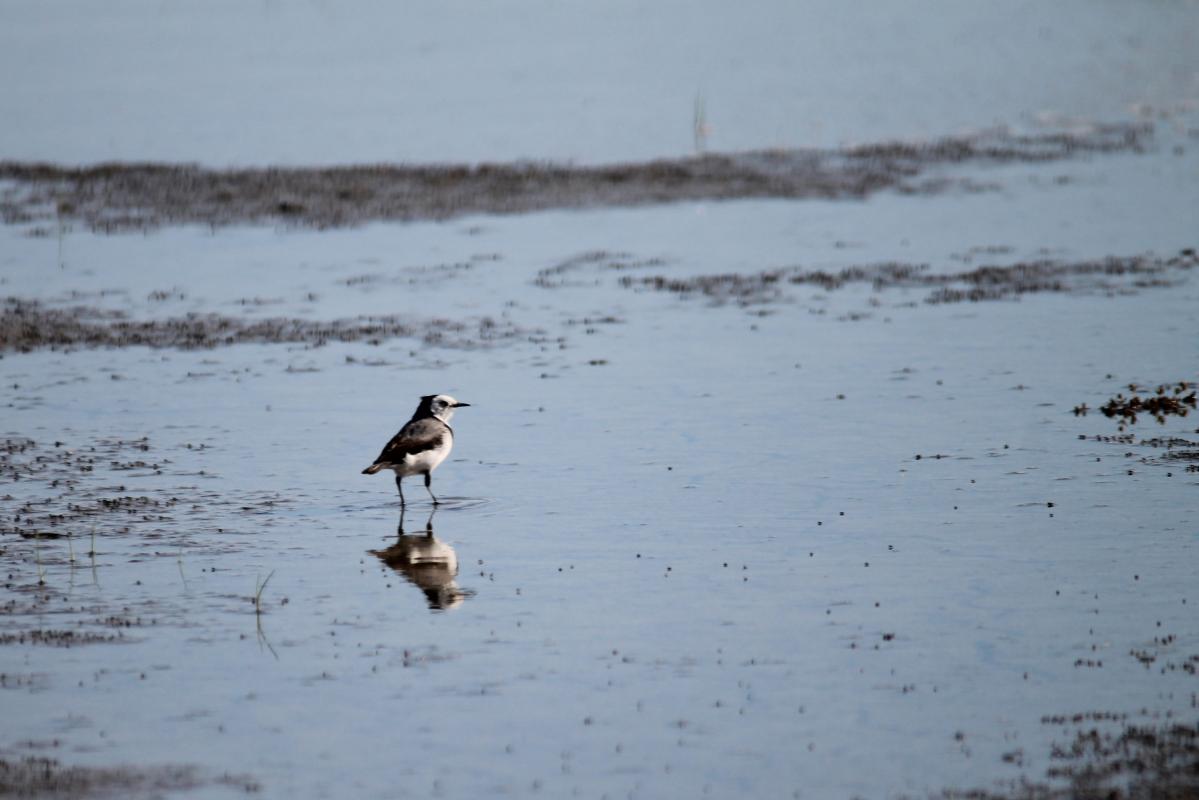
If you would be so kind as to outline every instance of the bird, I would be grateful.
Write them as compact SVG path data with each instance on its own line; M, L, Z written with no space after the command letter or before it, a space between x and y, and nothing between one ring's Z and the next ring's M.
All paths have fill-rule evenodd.
M435 506L441 504L431 489L431 472L447 458L453 446L453 431L448 423L457 408L468 407L469 403L460 402L450 395L439 394L423 396L413 416L385 446L374 462L362 471L363 474L374 474L384 469L393 469L402 507L406 505L402 485L402 478L415 475L423 475L425 486Z

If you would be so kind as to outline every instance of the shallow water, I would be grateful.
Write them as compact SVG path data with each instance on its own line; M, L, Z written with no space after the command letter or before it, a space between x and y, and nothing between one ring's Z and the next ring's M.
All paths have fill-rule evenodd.
M792 285L748 302L653 290L634 280L917 263L934 275L1048 259L1065 265L1113 256L1170 259L1195 246L1198 168L1194 113L1171 106L1147 151L959 170L984 189L915 195L885 192L857 202L753 200L530 214L321 231L283 227L176 227L107 237L67 226L45 237L19 226L0 227L0 295L150 321L213 313L240 320L404 317L415 336L187 349L131 347L0 352L0 576L0 757L47 756L75 766L195 767L197 779L161 790L201 798L257 791L267 797L690 796L898 797L1044 780L1053 746L1088 728L1194 721L1199 628L1195 621L1197 426L1194 414L1124 426L1094 410L1119 392L1197 379L1199 289L1192 266L1078 281L1000 301L929 304L924 286ZM142 147L118 120L86 146L68 130L35 153L16 127L2 157L176 157L175 146L206 162L339 160L326 133L277 143L261 118L236 154L201 128ZM456 448L432 482L444 504L434 512L416 480L402 519L391 477L359 474L427 392L449 392L473 405L455 415ZM497 159L517 154L503 131L525 120L516 109L481 140L446 138L453 115L428 122L440 151L418 136L398 158ZM901 134L920 123L945 136L980 107L948 105L922 123L898 100L842 124L866 140ZM1194 80L1177 68L1148 89L1131 63L1109 95L1093 73L1078 113L1105 113L1143 89L1178 101ZM579 144L591 162L677 152L663 139L622 135ZM1112 26L1087 15L1070 48L1036 42L1040 59L1057 68L1113 39ZM1137 24L1186 38L1193 4L1141 15ZM1022 113L1032 110L1019 74L992 87ZM423 331L447 321L464 323L461 337L429 342ZM771 144L749 123L730 138L739 147ZM471 333L485 317L515 334L486 340ZM953 29L989 31L978 19L950 16ZM353 129L387 131L370 112ZM1143 52L1135 35L1112 48Z
M78 163L114 160L252 165L543 160L595 163L685 155L695 148L697 114L707 132L700 144L718 152L922 139L1000 126L1035 129L1162 114L1199 99L1195 59L1199 22L1194 2L1139 4L1066 0L1047 6L985 1L967 6L933 0L848 7L822 2L614 2L597 9L585 3L524 0L493 6L483 4L411 7L376 1L348 7L326 0L287 4L226 0L195 7L127 0L101 7L14 0L5 4L0 32L0 70L17 78L0 86L0 157Z
M18 460L49 456L48 472L8 484L5 505L28 529L72 534L71 540L5 538L7 631L58 630L121 642L4 645L2 672L26 681L4 693L7 752L49 754L73 764L191 764L211 775L250 775L269 796L477 796L481 794L895 796L1042 775L1060 728L1041 724L1043 715L1095 712L1190 714L1194 677L1179 668L1194 653L1195 475L1153 447L1094 440L1119 432L1103 415L1073 416L1073 405L1097 406L1128 385L1194 379L1197 290L1188 270L1172 274L1173 286L1028 295L1024 300L927 306L920 290L797 287L781 300L747 308L621 287L622 275L755 271L797 262L837 267L895 248L893 229L939 270L959 269L968 242L1013 250L970 256L974 264L1017 260L1044 247L1065 258L1106 252L1085 247L1102 179L1125 163L1116 156L1076 167L1084 179L1059 189L1029 188L1002 172L1025 209L1077 194L1030 239L1004 224L1007 195L840 204L751 202L499 218L333 232L168 229L142 237L68 233L63 245L6 228L5 292L55 303L94 304L151 320L193 311L332 319L355 313L506 317L540 336L463 349L404 340L308 345L244 345L193 351L140 348L8 353L0 362L6 398L5 433L38 443ZM456 415L457 447L433 483L447 502L434 514L415 481L401 541L392 480L358 475L424 392L447 391L474 404ZM1164 202L1153 242L1123 231L1124 252L1169 252L1191 233ZM428 548L426 524L457 569L395 570L375 553ZM835 236L816 221L834 213L859 243L799 258L804 240ZM942 233L944 219L989 213L995 224L984 239ZM1197 437L1188 418L1137 422L1132 434ZM118 497L147 497L164 507L91 511ZM737 255L705 248L752 224ZM91 473L54 451L100 449ZM241 788L212 782L191 793L222 795ZM1148 669L1130 650L1158 656ZM48 484L73 476L71 493Z

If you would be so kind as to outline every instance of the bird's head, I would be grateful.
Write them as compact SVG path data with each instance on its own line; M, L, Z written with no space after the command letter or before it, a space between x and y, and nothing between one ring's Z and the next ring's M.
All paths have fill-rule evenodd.
M441 394L422 397L422 407L427 407L430 414L448 424L456 408L469 406L469 403L460 402L450 395Z

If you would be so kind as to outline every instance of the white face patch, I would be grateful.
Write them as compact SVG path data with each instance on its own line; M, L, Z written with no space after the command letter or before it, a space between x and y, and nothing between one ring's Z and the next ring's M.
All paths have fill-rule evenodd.
M448 424L453 414L458 401L450 395L438 395L431 401L431 410L434 416L435 416Z

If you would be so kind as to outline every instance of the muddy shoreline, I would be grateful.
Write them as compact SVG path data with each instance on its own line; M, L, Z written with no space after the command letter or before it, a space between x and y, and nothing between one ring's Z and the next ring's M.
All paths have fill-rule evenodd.
M197 790L210 785L224 786L249 794L258 792L262 788L252 777L228 775L211 776L194 767L185 765L96 767L68 766L53 758L27 756L11 759L0 758L0 796L12 797L89 798L155 798L177 793Z
M177 165L108 165L89 169L5 164L0 191L19 269L0 298L0 362L9 365L13 415L0 447L0 563L7 597L0 605L1 691L24 706L28 740L0 743L0 796L158 796L227 790L276 792L308 776L207 746L218 736L288 736L253 726L239 707L262 702L263 715L295 713L294 697L321 704L334 721L377 712L364 728L394 729L379 692L418 697L427 674L451 692L519 705L519 692L561 703L578 691L540 668L535 644L517 657L504 639L523 645L525 618L553 630L532 602L598 586L610 568L582 553L619 556L604 523L569 510L579 529L577 545L548 531L560 509L542 499L528 461L504 462L477 425L506 425L524 448L564 441L605 457L609 443L634 441L619 428L594 426L591 437L574 440L562 407L641 409L656 388L627 389L630 376L649 374L670 392L673 421L647 436L637 488L612 499L636 511L644 492L659 492L671 514L650 518L627 563L642 564L668 553L669 587L638 583L656 632L678 623L669 606L718 586L730 594L716 635L639 643L639 633L622 629L602 650L628 690L593 699L552 723L617 734L600 745L651 755L624 757L633 770L695 766L679 753L692 744L709 749L704 758L740 751L744 738L724 709L792 733L797 746L825 757L843 709L794 689L805 663L784 638L762 641L759 605L732 592L761 586L810 613L796 622L815 648L844 646L860 677L835 682L851 706L867 691L867 701L905 714L893 703L931 685L923 707L936 709L950 675L955 682L985 679L952 670L954 658L1003 681L986 652L918 663L920 651L941 653L940 638L960 623L929 625L921 612L942 602L938 596L908 607L908 570L954 570L983 588L964 599L997 629L1024 614L1047 614L1056 647L1036 656L1032 632L1011 631L1001 640L1009 676L1036 669L1027 691L1043 700L1014 700L1010 721L978 721L920 710L929 743L912 744L914 757L943 750L979 759L966 781L897 773L887 792L918 791L918 797L1009 798L1191 796L1199 762L1193 703L1155 702L1150 688L1140 694L1060 697L1045 688L1063 672L1100 687L1144 670L1152 690L1176 691L1199 667L1188 622L1150 594L1172 595L1186 578L1145 557L1127 565L1128 585L1072 567L1105 524L1087 524L1095 494L1135 510L1136 490L1170 501L1172 484L1190 483L1199 446L1190 430L1115 431L1122 422L1176 422L1194 407L1190 375L1182 365L1162 369L1159 386L1132 371L1105 328L1049 327L1073 353L1121 376L1122 395L1083 376L1066 383L1099 428L1066 414L1049 373L1037 359L1001 375L934 348L924 355L917 325L895 325L908 348L897 362L868 348L887 307L984 342L1007 313L1001 306L968 311L930 308L1035 296L1051 312L1075 306L1113 319L1150 303L1122 299L1151 289L1165 302L1190 291L1199 256L1187 235L1113 239L1109 250L1047 236L960 236L943 262L834 255L798 246L788 235L744 262L716 257L702 262L680 244L566 237L551 248L501 238L409 243L411 230L362 231L381 238L362 247L312 247L314 237L246 237L283 248L262 256L263 269L213 300L193 269L227 257L228 230L220 238L177 233L186 246L202 248L169 273L135 269L160 265L174 235L83 238L97 254L53 271L36 258L54 248L48 237L88 226L102 233L182 223L326 226L489 213L767 196L861 198L879 191L943 194L936 204L989 201L962 195L1027 173L1084 172L1059 163L1102 153L1135 153L1148 145L1148 129L1080 136L949 138L926 146L884 145L818 153L758 153L596 168L525 165L220 171ZM848 375L810 349L803 365L792 342L817 341L832 328L813 314L865 322L836 329L862 363L854 368L888 381L876 390L888 403L856 405L864 425L882 427L904 412L912 443L975 435L953 385L992 380L1024 390L1028 375L1045 375L1033 395L988 395L998 436L979 453L919 459L919 472L883 452L799 473L809 485L855 471L878 478L883 497L850 507L843 540L818 511L795 511L792 494L736 487L746 533L726 538L666 492L716 487L681 424L702 430L717 414L707 406L738 399L653 357L640 355L660 342L674 347L701 319L786 375L758 374L715 346L694 363L763 397L779 389L816 419L827 412L809 394L835 395ZM333 471L396 416L392 394L414 395L419 347L458 348L444 380L483 384L487 393L520 408L463 424L461 457L444 479L492 505L446 509L439 532L460 547L452 562L420 564L412 541L394 542L394 490ZM1027 566L1001 554L981 570L965 559L923 554L919 535L896 545L883 517L908 501L894 475L922 486L954 484L944 506L920 505L909 522L968 525L1015 542L1043 527L1044 558L1067 566L1043 579L1007 583L1006 569ZM651 686L673 663L712 705L641 707L638 685ZM205 758L176 766L172 756L147 752L144 726L168 725ZM79 417L92 406L117 408L135 391L153 394L152 408L170 409L176 393L187 395L178 415ZM744 574L726 580L724 568L700 576L705 557L667 548L685 526ZM159 368L160 353L94 359L102 349L220 350L219 356L189 356L204 371ZM234 344L285 344L291 352L337 342L353 344L297 367ZM60 696L90 726L61 729L36 718L41 700L26 695ZM168 696L162 685L195 688L127 725L112 709ZM806 567L813 590L796 590L792 573L757 569L754 559L777 558L790 571L833 553L837 564ZM425 627L422 616L478 594L456 629ZM1022 414L1051 420L1036 451L998 439L1017 438ZM547 649L546 663L590 663L596 647L586 640ZM750 425L737 433L778 463L801 468ZM591 482L565 444L548 455L570 489L571 469ZM506 503L547 510L546 535L525 532L538 515L506 514ZM532 750L515 768L542 781L547 760ZM754 682L764 703L730 694L728 678ZM1161 562L1186 563L1167 530L1158 543ZM991 164L1046 164L1033 170L982 173ZM527 378L566 377L546 382L542 396L528 395ZM102 666L79 686L71 663ZM104 732L104 755L75 759ZM821 789L798 771L791 779L803 794ZM409 775L415 791L444 766ZM582 340L603 325L623 326L606 338ZM218 669L241 664L233 690ZM456 279L479 260L503 264ZM296 397L284 414L273 414L275 397ZM1037 469L1077 480L1046 485ZM1036 697L1008 685L995 698ZM1056 599L1024 602L1012 588ZM494 614L476 633L470 613ZM728 446L717 439L696 441L712 453ZM604 370L558 368L559 359ZM378 313L411 306L416 316ZM602 789L622 780L597 773ZM591 760L590 743L569 749Z
M363 341L374 345L393 338L416 338L426 345L456 348L475 348L531 337L536 341L541 334L489 316L467 321L384 316L318 321L296 318L245 319L209 313L155 320L130 320L120 313L82 306L63 308L48 307L36 301L9 297L0 302L0 352L29 352L40 349L94 348L144 346L155 348L205 349L242 344L290 343L319 346L332 342Z
M164 537L183 518L193 528L214 502L241 509L242 513L273 512L276 498L229 497L218 499L178 486L160 489L151 497L132 497L115 481L162 471L188 476L204 447L187 442L164 448L147 438L39 442L22 436L0 442L0 475L21 488L35 484L50 493L38 504L29 499L12 507L16 513L12 524L0 528L0 562L8 573L12 599L0 609L0 647L109 647L133 643L146 636L167 610L160 605L149 618L128 607L80 604L38 579L29 551L45 541L61 538L60 531L88 523L101 528L101 539L111 549L114 537L140 539L157 557L170 557ZM1019 776L986 788L951 788L918 796L965 800L1061 800L1079 797L1127 798L1191 796L1199 787L1199 729L1187 714L1105 710L1043 715L1040 725L1058 730L1047 750L1035 751L1015 743L1001 757ZM251 794L271 788L254 775L214 772L190 765L116 764L109 766L75 766L57 758L11 750L0 755L0 794L27 797L150 797L220 785ZM1175 635L1162 635L1126 656L1163 675L1179 670L1194 675L1199 657L1175 646ZM20 688L38 679L37 674L9 674L0 688ZM47 550L35 563L66 567L60 541L57 553ZM79 538L78 553L94 573L98 567L85 538ZM975 734L958 731L951 734L962 749L970 749ZM1039 779L1026 770L1026 762L1046 764ZM59 622L56 630L39 627L51 612ZM99 569L110 571L111 553Z
M923 303L933 305L1009 300L1038 293L1119 295L1179 285L1199 264L1196 248L1186 248L1173 255L1142 254L1075 261L1035 260L942 273L929 271L929 264L894 262L851 266L835 272L793 266L746 273L737 272L681 277L660 273L622 276L615 282L626 290L672 294L681 298L701 298L713 305L735 305L761 314L763 307L795 301L797 290L807 287L829 292L855 285L868 285L875 293L897 289L924 289ZM210 349L241 344L298 344L315 348L333 342L364 342L374 345L398 338L417 340L427 346L474 349L524 341L539 344L548 340L545 330L523 327L508 319L488 316L460 319L372 316L320 321L295 317L253 319L210 313L195 313L158 319L131 319L124 313L91 306L47 304L30 298L0 298L0 353L141 346L187 350ZM533 284L549 290L596 280L603 273L653 269L666 265L661 259L637 260L625 253L589 252L539 272Z
M280 223L325 228L361 225L373 221L442 220L469 214L516 214L552 209L631 206L684 201L766 198L859 199L884 190L926 194L994 188L953 172L953 167L1019 163L1043 163L1096 154L1145 151L1153 137L1152 127L1137 125L1104 125L1079 133L1016 135L1003 132L944 138L927 143L890 142L835 150L785 150L705 155L679 159L601 166L579 166L535 162L469 165L375 165L291 168L216 169L190 164L114 163L77 167L46 163L0 162L0 179L12 184L0 194L0 216L9 224L31 225L44 236L66 223L79 223L101 232L147 229L169 224L222 225Z
M1060 725L1069 736L1067 741L1054 743L1048 754L1050 765L1043 780L1031 781L1025 776L1011 782L1010 787L1003 789L944 790L939 796L944 800L1078 800L1082 798L1104 798L1108 800L1131 800L1138 798L1191 798L1199 791L1199 726L1179 720L1141 724L1126 721L1128 715L1108 712L1089 712L1068 717L1048 716L1041 721L1045 726ZM1004 762L1022 767L1027 754L1018 747L1003 755ZM1120 720L1122 726L1116 730L1106 729L1102 723L1113 719Z
M621 277L620 285L631 290L663 292L683 297L701 297L716 305L733 304L746 307L788 300L788 287L811 286L828 292L855 284L868 284L876 291L899 288L916 288L929 290L922 302L932 305L1009 299L1035 293L1128 293L1148 288L1167 288L1174 285L1199 264L1199 256L1192 247L1170 256L1139 255L1067 262L1045 259L1005 265L985 265L969 270L947 273L929 272L929 265L895 262L850 267L834 272L793 267L765 270L754 273L726 273L680 278L658 275Z

